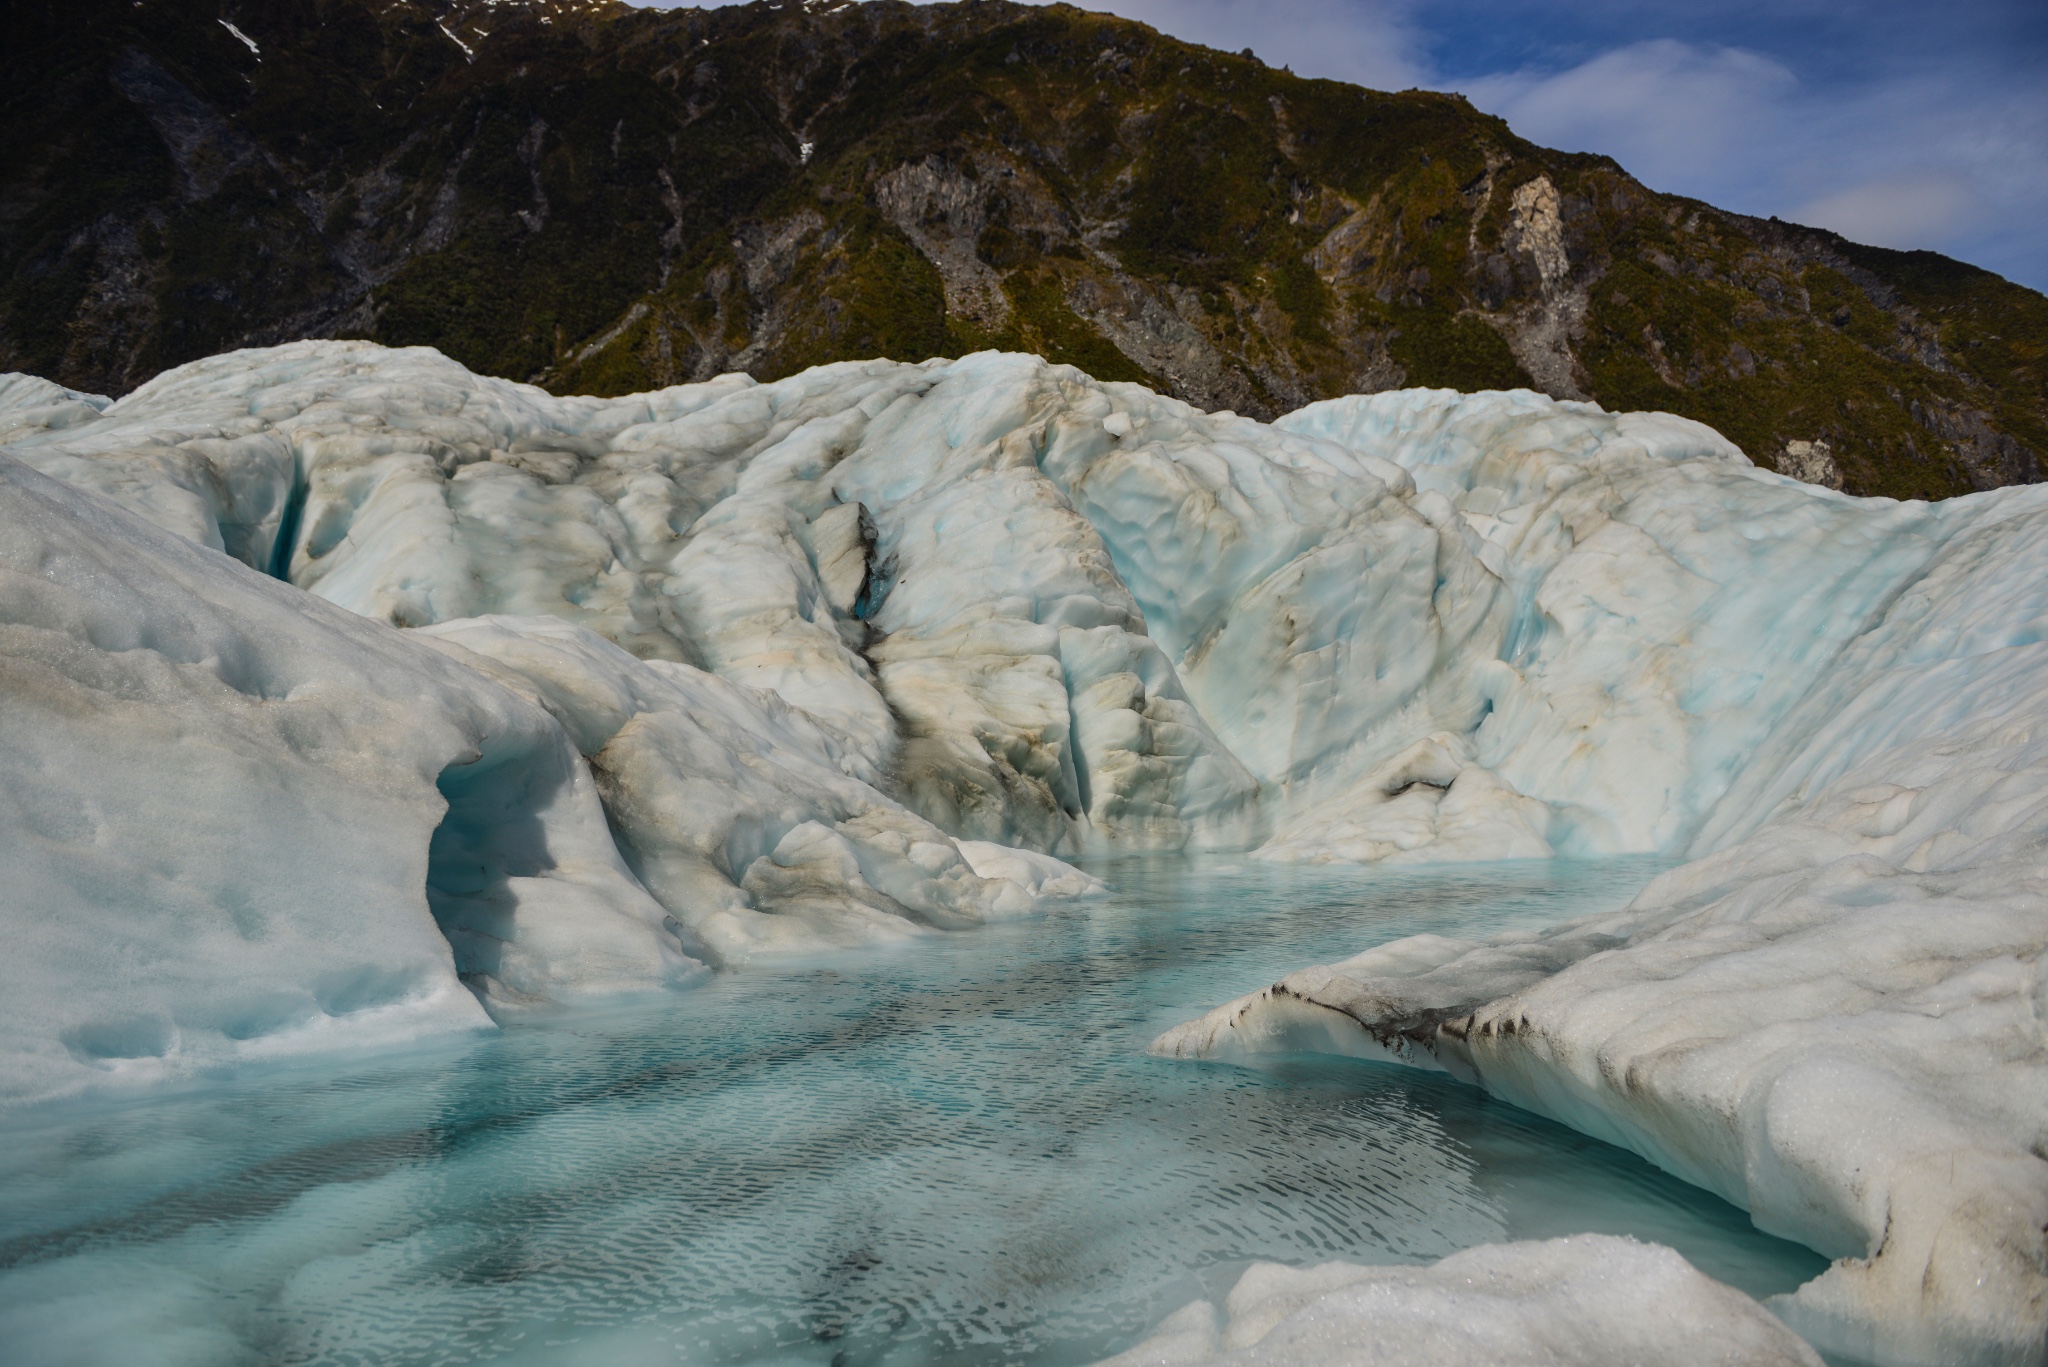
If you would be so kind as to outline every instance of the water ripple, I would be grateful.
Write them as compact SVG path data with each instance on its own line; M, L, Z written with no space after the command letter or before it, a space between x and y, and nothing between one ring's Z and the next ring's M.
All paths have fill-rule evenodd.
M1218 1293L1250 1259L1424 1261L1481 1241L1598 1229L1670 1241L1714 1274L1760 1292L1788 1288L1823 1265L1815 1256L1755 1233L1738 1212L1610 1149L1433 1075L1335 1060L1286 1059L1258 1069L1191 1066L1146 1057L1155 1031L1289 969L1420 930L1467 935L1619 905L1652 871L1648 865L1546 865L1394 875L1131 861L1105 870L1125 890L1110 904L825 965L730 974L694 992L519 1025L488 1043L335 1069L255 1072L133 1106L49 1110L9 1123L0 1164L0 1334L26 1361L311 1364L787 1363L1081 1363L1128 1345L1188 1298Z

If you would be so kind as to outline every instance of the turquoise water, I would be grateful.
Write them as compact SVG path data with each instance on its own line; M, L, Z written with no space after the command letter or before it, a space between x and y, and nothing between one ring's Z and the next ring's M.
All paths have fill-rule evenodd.
M1825 1266L1815 1254L1753 1231L1742 1213L1623 1154L1432 1074L1344 1060L1288 1059L1255 1068L1168 1062L1143 1053L1157 1031L1286 972L1413 932L1476 935L1622 905L1657 867L1639 862L1486 866L1408 874L1309 871L1178 860L1102 865L1120 894L1037 920L809 965L730 973L686 993L517 1024L488 1039L351 1063L251 1071L143 1100L50 1108L0 1120L0 1358L19 1364L218 1364L1083 1363L1128 1346L1190 1298L1220 1294L1250 1260L1423 1262L1476 1243L1601 1230L1671 1243L1707 1272L1758 1294L1788 1289Z

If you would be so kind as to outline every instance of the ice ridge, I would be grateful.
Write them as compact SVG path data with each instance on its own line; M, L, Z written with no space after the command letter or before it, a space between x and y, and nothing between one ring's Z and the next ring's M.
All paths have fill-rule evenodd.
M1245 1272L1227 1296L1222 1317L1211 1302L1197 1301L1166 1319L1150 1339L1098 1367L1221 1367L1225 1364L1281 1364L1287 1367L1417 1367L1421 1364L1503 1363L1524 1367L1630 1367L1651 1361L1669 1367L1821 1367L1818 1354L1748 1297L1699 1273L1672 1250L1608 1236L1582 1235L1567 1239L1477 1247L1424 1267L1365 1267L1336 1263L1300 1269L1259 1262Z
M1057 853L1099 847L1253 846L1267 859L1408 862L1682 850L1738 834L1764 815L1750 789L1786 764L1804 732L1785 723L1852 639L1989 505L1857 501L1752 469L1736 448L1699 423L1512 394L1408 391L1318 404L1268 427L1026 357L988 354L945 363L840 363L764 385L738 375L620 399L568 399L470 373L431 350L304 342L181 366L100 411L24 394L7 449L23 460L363 615L408 628L486 615L552 616L586 627L641 659L681 662L778 695L839 737L854 770L954 835Z

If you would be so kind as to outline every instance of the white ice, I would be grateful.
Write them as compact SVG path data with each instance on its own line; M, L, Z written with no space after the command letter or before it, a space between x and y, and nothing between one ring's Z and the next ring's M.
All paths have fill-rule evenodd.
M387 628L333 608L0 457L0 829L0 913L9 950L0 961L0 1100L70 1091L99 1073L149 1077L220 1059L488 1025L428 907L433 837L448 806L437 779L490 773L503 820L449 825L476 866L467 891L499 901L515 922L489 970L528 991L566 991L583 979L655 985L689 966L660 925L664 913L626 872L609 838L590 775L558 726L541 710ZM489 833L517 826L519 848L494 845Z
M778 694L849 738L860 778L889 780L917 812L958 835L1055 852L1105 845L1262 845L1266 857L1314 860L1506 858L1684 848L1749 755L1872 609L1922 565L1945 530L1927 508L1872 508L1757 471L1708 428L1663 415L1612 415L1527 394L1406 393L1316 406L1270 428L1019 356L829 366L765 386L738 376L617 400L569 399L470 374L432 351L311 343L218 357L162 375L91 421L14 434L15 455L358 612L405 627L489 614L553 615L588 627L637 656L682 661Z
M1700 1273L1670 1249L1609 1236L1583 1235L1567 1239L1477 1247L1425 1267L1367 1267L1337 1263L1297 1269L1266 1262L1251 1266L1229 1292L1220 1318L1211 1302L1197 1301L1166 1319L1151 1338L1099 1367L1220 1367L1224 1364L1274 1364L1278 1367L1452 1367L1481 1363L1517 1367L1625 1367L1654 1362L1663 1367L1821 1367L1815 1352L1746 1295Z
M1019 356L829 366L766 385L735 376L622 399L568 399L471 374L433 352L311 342L183 366L112 404L28 379L0 383L8 453L362 616L403 628L497 690L419 709L520 706L555 721L611 819L620 879L661 903L668 942L719 960L1005 916L1085 881L1001 850L1214 846L1296 861L1465 860L1655 852L1692 858L1616 917L1490 944L1404 943L1292 979L1168 1037L1182 1054L1311 1044L1450 1068L1708 1186L1840 1262L1779 1308L1807 1333L1872 1357L2039 1361L2048 1327L2048 1043L2041 957L2048 948L2048 489L2013 488L1932 505L1855 499L1760 471L1700 424L1515 394L1407 391L1316 404L1269 427ZM448 761L390 741L429 785ZM521 968L550 996L558 943ZM263 830L257 803L211 828Z
M1918 574L1872 615L1741 768L1694 845L1712 852L1657 879L1625 911L1475 944L1430 937L1377 947L1339 965L1301 971L1162 1036L1158 1052L1208 1058L1307 1048L1443 1067L1525 1106L1622 1145L1750 1210L1758 1225L1838 1258L1831 1270L1773 1307L1814 1341L1878 1362L2040 1362L2048 1323L2048 859L2048 490L2018 489L1927 510L1949 533Z
M246 46L252 53L260 58L260 49L255 41L234 24L225 20L220 20L222 27L237 40Z
M952 838L853 776L858 767L845 740L779 698L676 663L641 661L588 631L553 618L486 617L426 628L414 636L529 695L560 721L592 769L621 853L644 885L675 917L674 931L690 950L721 965L742 962L764 951L800 951L916 936L925 928L961 928L1032 911L1043 897L1093 896L1103 885L1055 858Z
M813 949L1026 913L1045 896L1085 895L1099 885L1054 860L1011 862L959 844L848 773L845 741L777 699L680 665L641 660L556 619L475 621L408 634L336 608L0 455L0 933L0 1104L179 1073L236 1059L375 1044L490 1026L486 1011L667 984L701 967L690 954L731 962L765 949Z

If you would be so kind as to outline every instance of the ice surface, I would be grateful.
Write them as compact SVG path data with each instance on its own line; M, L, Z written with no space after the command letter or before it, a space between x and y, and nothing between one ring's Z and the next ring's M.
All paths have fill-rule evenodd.
M1055 860L975 854L856 778L851 742L775 698L680 665L640 659L559 620L458 622L412 635L340 610L0 456L0 902L9 951L0 962L0 1102L37 1098L124 1078L154 1078L236 1058L361 1045L491 1024L471 990L504 1007L662 985L698 967L684 947L724 962L767 948L807 950L1014 915L1096 885Z
M0 444L12 440L17 436L32 436L62 429L99 417L112 401L108 397L81 393L32 376L11 372L0 376Z
M1032 911L1043 897L1096 895L1102 884L1054 858L953 839L851 774L860 768L850 743L781 699L678 663L642 662L587 630L550 618L488 617L427 628L416 634L517 687L523 683L564 725L592 766L621 851L645 885L677 918L677 932L691 949L719 963L740 963L765 949L802 951L917 935L923 927L958 928Z
M1696 1271L1672 1250L1612 1236L1583 1235L1567 1239L1477 1247L1425 1267L1364 1267L1337 1262L1303 1269L1258 1262L1243 1275L1228 1295L1221 1321L1212 1302L1197 1301L1167 1319L1153 1337L1100 1367L1204 1367L1208 1364L1269 1363L1292 1367L1443 1367L1463 1363L1514 1364L1518 1367L1628 1367L1648 1361L1675 1367L1820 1367L1819 1355L1749 1297Z
M1729 802L1697 839L1720 849L1657 879L1626 911L1476 943L1438 937L1393 942L1327 968L1304 970L1163 1035L1155 1049L1194 1057L1312 1048L1442 1066L1507 1098L1621 1144L1749 1209L1759 1224L1838 1258L1832 1270L1774 1306L1809 1338L1877 1361L2039 1362L2048 1328L2048 1035L2048 913L2048 632L2048 498L2031 488L1936 509L1960 524L1917 579L1883 607L1744 768Z
M1613 415L1532 395L1412 391L1321 403L1267 427L1019 356L833 365L762 386L739 375L622 399L567 399L470 373L432 351L309 342L223 356L168 372L105 410L22 399L14 454L362 614L407 627L491 614L562 617L645 659L680 661L776 694L844 737L855 777L890 785L923 817L958 836L1055 852L1094 846L1260 846L1262 857L1299 861L1455 860L1682 850L1760 817L1758 786L1822 714L1796 709L1875 615L1997 502L1934 506L1855 500L1757 471L1709 428L1665 415Z
M489 1025L457 970L488 974L525 993L662 982L686 966L655 905L619 861L587 770L559 727L539 708L395 632L323 604L0 457L0 767L0 887L9 952L0 958L0 1100L67 1091L99 1075L154 1076L221 1059ZM438 892L493 920L487 944L442 934L428 902Z
M829 366L765 385L736 376L623 399L567 399L471 374L434 352L308 342L172 370L114 404L20 379L0 389L9 453L364 616L407 628L564 733L553 780L605 804L622 877L661 900L675 942L718 960L978 922L1085 883L995 850L1215 846L1291 862L1486 860L1653 852L1700 857L1617 916L1501 940L1397 945L1299 976L1170 1037L1190 1054L1310 1044L1443 1066L1642 1153L1842 1261L1783 1308L1811 1333L1872 1356L2039 1355L2048 1318L2048 1043L2042 1033L2048 694L2048 489L2014 488L1933 505L1854 499L1757 470L1700 424L1515 394L1411 391L1333 401L1263 426L1019 356ZM457 813L427 863L458 949L496 913L457 867L507 868L489 784L441 783ZM520 969L547 988L560 942Z

